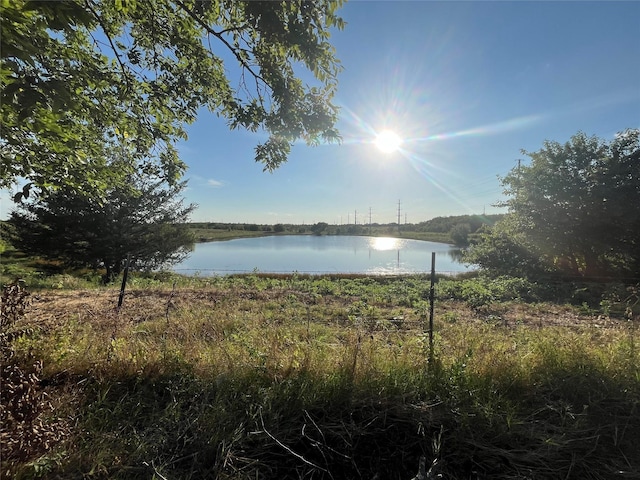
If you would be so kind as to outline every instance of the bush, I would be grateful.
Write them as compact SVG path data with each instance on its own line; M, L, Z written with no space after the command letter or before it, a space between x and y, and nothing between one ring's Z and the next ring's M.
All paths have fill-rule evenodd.
M41 360L19 358L14 351L14 341L33 335L34 329L25 324L24 320L30 304L30 295L20 283L3 286L0 315L0 373L2 388L0 392L0 423L2 427L0 434L3 461L2 474L11 476L15 467L46 452L53 444L58 442L68 433L68 429L60 420L51 418L54 409L42 387L40 379L44 367Z
M455 226L451 229L450 234L451 238L455 244L455 245L463 247L468 245L469 241L468 237L471 232L471 228L469 224L463 223Z
M442 280L436 285L438 298L464 301L475 308L497 302L513 301L536 302L544 299L547 288L523 278L503 276L495 278L481 276L476 278L460 280Z

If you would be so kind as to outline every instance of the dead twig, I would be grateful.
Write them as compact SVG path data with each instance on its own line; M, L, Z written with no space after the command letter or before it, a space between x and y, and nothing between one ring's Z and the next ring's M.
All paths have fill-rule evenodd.
M289 453L300 460L306 464L323 472L328 474L332 479L333 477L329 471L319 466L308 460L301 455L294 451L289 447L283 443L279 440L267 430L264 421L262 414L262 409L260 409L259 412L260 419L263 432L277 444Z

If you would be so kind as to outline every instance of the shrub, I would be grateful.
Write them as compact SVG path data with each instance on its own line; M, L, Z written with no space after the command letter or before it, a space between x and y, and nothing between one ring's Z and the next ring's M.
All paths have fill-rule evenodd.
M0 391L0 443L2 447L3 465L1 475L11 477L15 466L41 455L66 435L67 430L61 422L47 418L53 412L53 408L40 382L43 365L41 361L32 359L20 359L15 357L13 345L18 339L31 335L34 331L23 323L30 302L29 295L22 284L17 283L3 287L2 300L2 309L0 315L0 356L2 389Z
M495 278L481 276L476 278L457 280L442 280L437 283L437 294L438 298L464 301L472 307L476 308L496 302L515 301L536 302L544 299L546 287L540 285L523 278L503 276Z

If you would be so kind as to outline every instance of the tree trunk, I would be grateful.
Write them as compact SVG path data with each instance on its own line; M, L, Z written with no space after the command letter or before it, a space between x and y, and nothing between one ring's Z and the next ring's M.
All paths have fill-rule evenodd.
M605 275L605 273L599 260L598 256L592 252L586 252L584 258L584 266L583 276L589 278L593 278Z
M103 284L107 285L108 284L112 282L114 278L113 268L111 264L110 263L105 261L105 267L106 271L104 276L103 277Z
M111 283L121 274L123 261L122 258L114 261L108 260L104 260L103 262L105 266L106 272L103 278L103 282L105 285Z

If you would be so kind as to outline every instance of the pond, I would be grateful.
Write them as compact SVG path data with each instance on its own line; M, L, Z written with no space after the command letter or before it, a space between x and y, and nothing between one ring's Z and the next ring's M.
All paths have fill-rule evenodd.
M171 268L175 272L187 275L199 274L203 276L253 272L276 273L308 273L312 274L349 273L387 275L431 272L431 252L436 252L436 271L440 273L459 273L472 269L459 262L460 250L448 244L386 237L287 235L250 238L196 244L195 249L187 259Z

